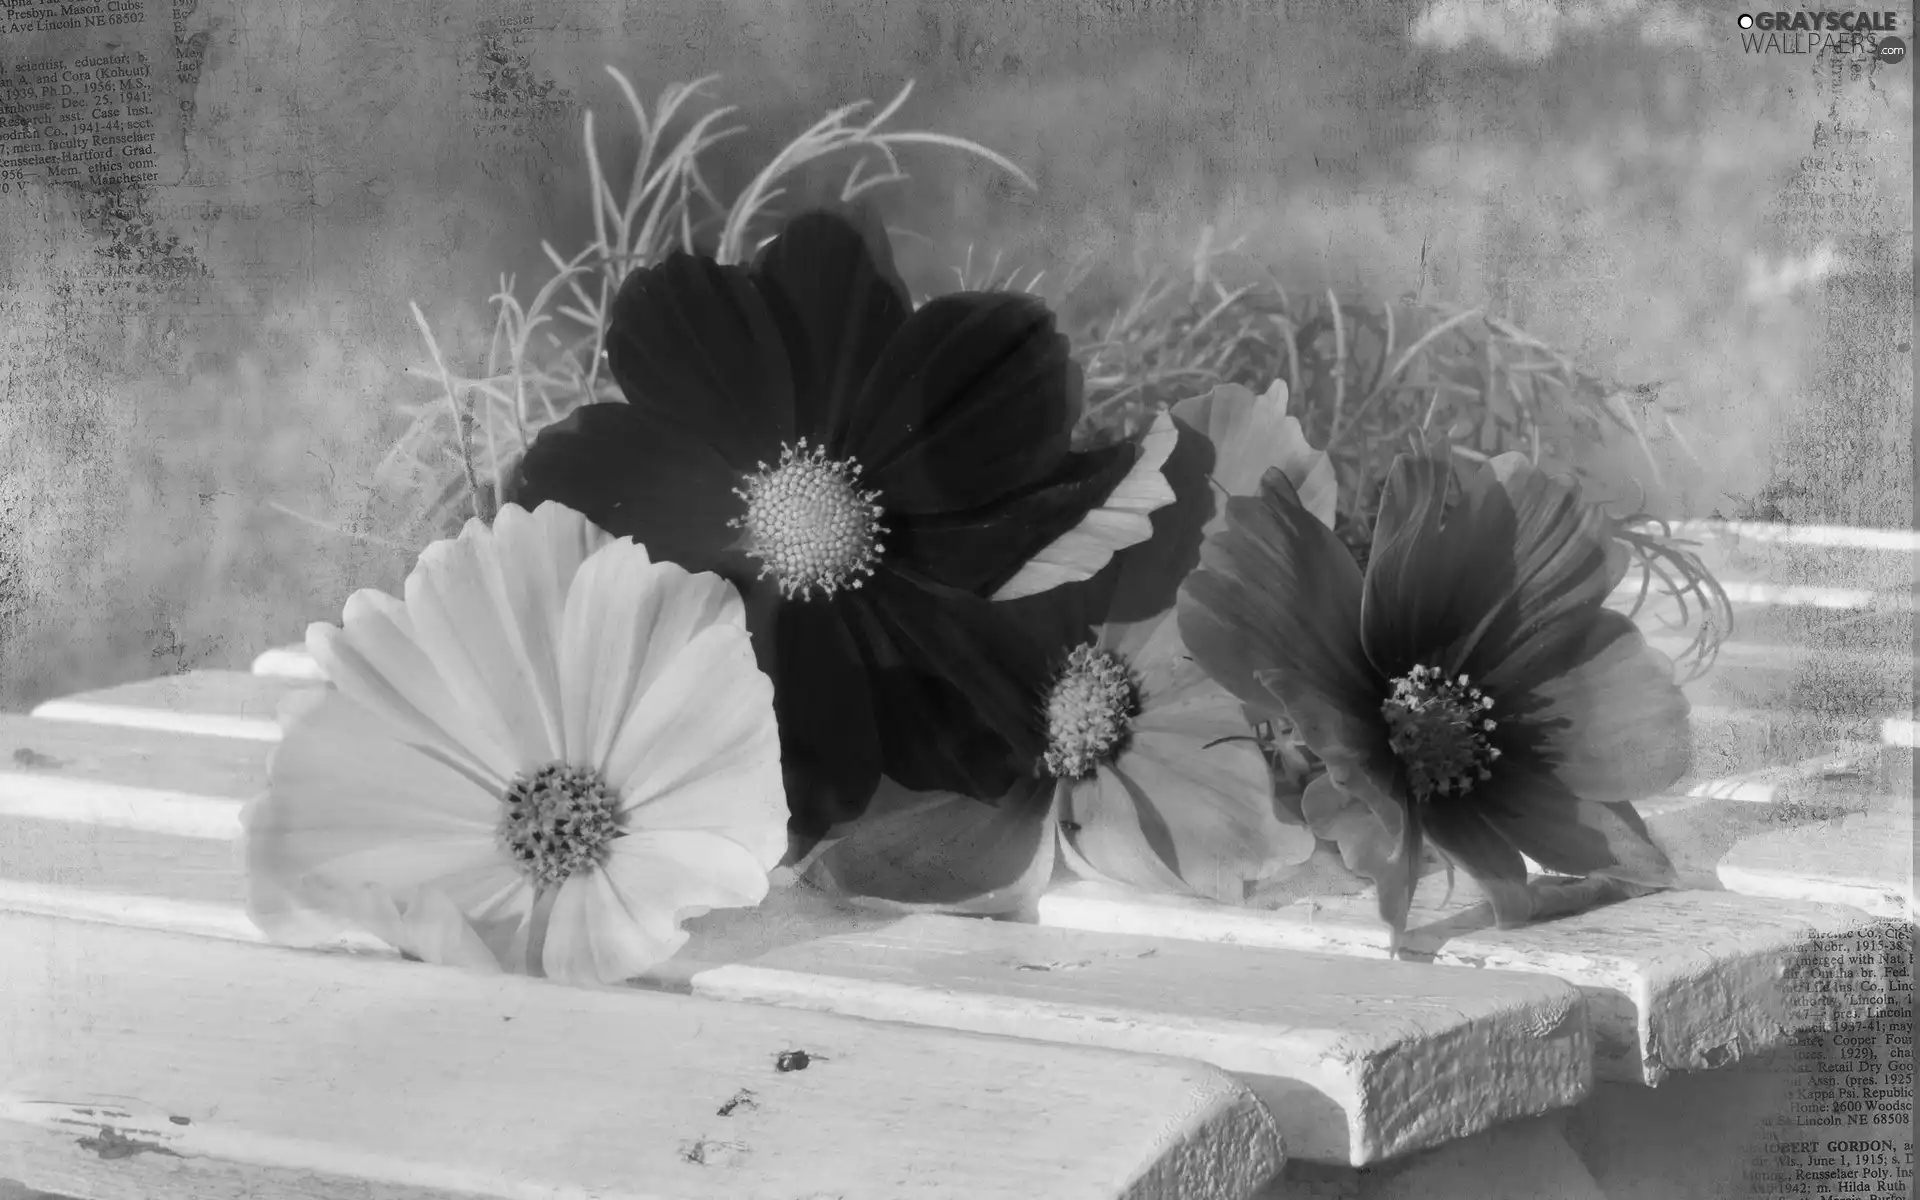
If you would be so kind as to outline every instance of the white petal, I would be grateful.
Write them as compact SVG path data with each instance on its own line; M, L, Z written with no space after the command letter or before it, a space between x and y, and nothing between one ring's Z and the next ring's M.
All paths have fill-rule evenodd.
M432 747L448 760L460 762L492 785L503 786L517 769L504 744L456 697L418 642L404 603L379 591L361 590L350 596L344 608L342 628L318 623L308 627L307 647L334 686L344 695L379 717L396 738L424 747Z
M1081 523L1042 549L991 597L995 600L1008 600L1043 592L1062 584L1088 579L1100 570L1118 551L1147 540L1153 533L1149 514L1173 502L1175 494L1160 470L1178 442L1178 433L1169 414L1163 409L1144 438L1135 464L1098 509L1091 510Z
M443 892L430 889L417 889L406 901L404 913L400 915L399 933L405 950L428 962L493 973L501 972L501 964L458 908Z
M637 697L644 694L697 634L714 625L736 630L741 641L746 642L744 608L736 589L716 574L691 574L676 564L650 562L643 546L623 540L600 550L581 568L568 595L561 628L560 653L561 694L566 711L564 749L567 761L605 767Z
M629 830L707 830L733 839L770 870L786 852L788 811L782 779L778 730L772 707L772 684L757 667L747 634L742 627L725 624L707 627L675 654L636 701L607 762L607 781L620 792Z
M459 696L484 733L507 748L518 771L529 771L560 758L559 696L555 663L562 598L572 574L557 584L538 578L567 568L519 522L532 519L524 513L508 522L508 535L498 540L479 521L469 521L460 537L428 545L406 582L405 599L417 641L455 696Z
M574 876L563 885L554 905L541 964L549 977L571 983L615 983L628 979L672 956L688 940L680 922L713 908L753 906L768 894L768 873L747 851L727 838L700 832L636 832L618 841L604 869Z
M310 876L348 887L370 884L399 893L444 877L474 874L499 878L513 871L493 840L498 801L466 775L390 737L377 719L337 692L329 692L296 720L272 755L268 793L243 810L242 856L248 873L250 911L269 934L275 926L297 931L296 901L319 907Z

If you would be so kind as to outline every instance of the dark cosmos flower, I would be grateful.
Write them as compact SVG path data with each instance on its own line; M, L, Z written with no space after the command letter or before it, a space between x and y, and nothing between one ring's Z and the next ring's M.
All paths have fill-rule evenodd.
M1230 384L1176 404L1146 440L1173 443L1161 469L1175 500L1151 513L1152 538L1120 552L1090 580L996 606L1026 638L1009 667L1025 680L1040 745L1025 777L991 808L962 797L883 791L866 817L854 823L810 865L810 879L828 889L888 909L1001 914L1026 909L1052 879L1057 858L1081 878L1241 904L1250 884L1307 859L1316 843L1298 812L1298 788L1282 801L1242 703L1191 660L1173 618L1179 586L1197 563L1206 533L1223 523L1222 497L1255 492L1266 468L1277 467L1310 497L1308 504L1330 522L1335 501L1332 463L1308 444L1298 419L1288 415L1286 385L1278 383L1263 396Z
M1372 876L1397 943L1411 901L1424 837L1479 882L1502 926L1525 921L1536 911L1522 855L1553 871L1665 887L1673 872L1631 804L1673 783L1689 766L1688 702L1673 681L1670 661L1649 647L1631 620L1602 606L1620 576L1602 514L1518 455L1502 455L1483 467L1455 471L1444 458L1402 456L1389 473L1366 576L1331 530L1306 512L1285 476L1269 472L1259 497L1229 500L1226 529L1210 539L1180 599L1180 629L1195 658L1252 705L1279 706L1328 772L1309 786L1302 806L1317 828L1374 829L1372 845L1340 836L1348 864Z
M1028 294L962 293L936 297L914 311L882 231L867 217L818 212L794 218L749 267L679 252L626 278L611 308L605 351L626 402L588 404L539 433L521 463L508 498L526 507L555 499L686 569L716 571L742 588L759 663L774 681L794 834L805 842L864 810L882 772L908 786L998 797L1034 752L1020 683L1003 668L1002 623L989 599L1025 595L1092 574L1118 549L1148 536L1147 513L1172 496L1133 442L1075 453L1068 440L1079 413L1079 376L1048 308ZM1108 522L1081 522L1102 503L1125 510Z

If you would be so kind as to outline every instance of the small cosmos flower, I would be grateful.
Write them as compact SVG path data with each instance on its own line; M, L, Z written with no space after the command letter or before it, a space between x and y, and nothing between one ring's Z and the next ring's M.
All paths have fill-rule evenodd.
M1444 457L1402 456L1390 470L1365 579L1340 541L1305 509L1287 477L1270 472L1258 497L1228 501L1225 530L1210 538L1179 599L1179 626L1196 659L1251 704L1278 705L1327 772L1308 786L1302 805L1309 820L1338 839L1349 866L1372 877L1397 946L1416 883L1424 838L1482 886L1502 926L1528 921L1536 911L1522 855L1553 871L1658 887L1673 883L1672 868L1631 805L1681 777L1689 765L1688 705L1665 660L1625 616L1602 607L1618 576L1602 514L1518 455L1502 455L1484 467L1456 470Z
M722 579L651 559L645 547L594 528L581 514L551 502L533 511L507 505L491 527L471 520L459 537L429 545L406 582L404 600L366 589L348 598L341 626L312 625L306 643L333 686L294 698L270 764L268 793L247 807L243 819L250 916L270 937L304 942L354 926L428 961L530 973L576 983L618 983L669 957L687 940L679 922L715 908L758 905L788 841L771 683L755 665L738 593Z
M1149 536L1148 513L1172 498L1151 456L1130 442L1078 453L1068 443L1080 404L1067 343L1042 302L1020 293L952 293L913 309L882 231L829 212L794 218L749 267L678 252L628 277L611 307L606 359L626 401L586 405L540 433L527 452L508 494L524 505L556 500L688 569L717 571L742 589L759 662L774 680L795 836L804 841L864 811L882 772L910 785L991 797L1007 789L1029 752L1018 684L1000 666L989 600L1010 600L1091 576L1119 549Z
M1308 444L1298 421L1287 414L1287 388L1278 382L1263 397L1232 384L1176 405L1171 429L1148 436L1178 438L1162 469L1177 498L1153 514L1154 537L1117 555L1112 565L1088 583L997 606L1028 635L1022 672L1029 679L1042 746L1025 777L993 808L959 796L890 794L882 809L852 826L814 861L813 878L837 891L906 908L998 913L1019 910L1049 881L1057 856L1081 878L1234 903L1245 902L1248 886L1310 857L1316 840L1297 813L1276 805L1274 778L1241 701L1191 661L1173 616L1178 586L1196 563L1204 534L1223 522L1219 497L1252 490L1266 469L1276 469L1310 493L1330 524L1334 501L1331 463Z

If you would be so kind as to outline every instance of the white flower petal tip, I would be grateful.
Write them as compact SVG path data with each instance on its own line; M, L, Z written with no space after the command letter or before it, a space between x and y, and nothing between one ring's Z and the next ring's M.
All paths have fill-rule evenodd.
M1168 411L1163 409L1139 444L1139 454L1130 470L1100 506L1090 511L1079 524L1042 549L990 597L997 601L1016 599L1092 577L1120 551L1149 539L1152 534L1150 514L1174 502L1176 496L1161 470L1178 442L1178 431Z

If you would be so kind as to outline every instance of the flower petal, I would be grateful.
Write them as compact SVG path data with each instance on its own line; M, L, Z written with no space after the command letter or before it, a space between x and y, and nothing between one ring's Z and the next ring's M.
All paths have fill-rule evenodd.
M646 547L624 540L607 546L584 565L567 597L561 624L559 673L566 717L564 756L566 761L607 771L613 787L624 787L625 779L613 772L612 755L633 714L634 708L665 675L680 668L680 661L694 640L711 629L731 630L722 640L737 642L731 654L748 653L746 671L754 675L742 601L732 585L709 573L691 574L676 564L651 561ZM739 681L729 676L716 681L716 686L731 686Z
M630 537L647 545L650 555L697 570L744 567L745 559L735 548L741 533L727 524L745 512L744 502L733 492L741 474L705 441L664 420L650 409L622 402L583 405L539 433L523 457L507 492L511 501L530 508L555 502L580 512L613 537Z
M434 542L425 549L405 583L405 599L415 638L447 685L489 735L507 748L518 772L531 770L559 758L558 697L542 694L530 660L529 644L552 638L560 613L539 613L524 627L502 576L529 569L524 563L503 563L489 528L472 519L458 538Z
M1396 955L1421 870L1422 825L1410 814L1403 814L1394 826L1384 823L1371 805L1348 794L1324 774L1308 784L1302 797L1302 810L1316 836L1337 845L1346 869L1371 881L1375 886L1378 912L1390 929L1389 950Z
M1016 577L1033 558L1064 538L1067 544L1020 587L1022 594L1032 594L1070 579L1085 579L1096 559L1102 566L1111 556L1111 547L1151 528L1151 520L1136 524L1127 513L1104 513L1100 506L1132 473L1139 457L1135 447L1124 442L1068 456L1034 487L962 513L924 515L890 514L885 547L897 566L962 591L980 595L992 595ZM1094 527L1078 533L1089 520Z
M451 878L481 875L502 888L512 882L513 869L494 843L499 800L464 773L394 739L377 718L336 691L306 703L270 757L268 792L243 809L240 856L247 872L250 916L270 936L304 937L310 922L302 910L325 909L333 888L352 893L367 884L397 895Z
M1552 773L1574 794L1586 800L1605 802L1638 801L1661 791L1686 774L1691 764L1690 704L1674 681L1671 660L1648 645L1636 625L1622 614L1602 609L1588 627L1578 666L1535 687L1534 694L1546 704L1525 718L1543 733L1541 752Z
M1036 298L1018 293L958 293L932 299L911 315L886 349L866 382L847 432L847 448L864 464L870 485L881 490L887 509L908 514L963 513L1035 486L1055 472L1068 451L1073 366L1066 338L1056 330L1053 314Z
M566 881L555 900L542 956L542 967L549 978L573 984L615 984L633 977L674 955L688 938L680 923L713 908L754 906L765 898L769 887L767 871L749 851L725 836L694 830L649 830L634 832L619 840L603 869L579 873Z
M1590 617L1603 606L1614 586L1618 557L1605 514L1596 506L1585 503L1577 487L1534 467L1519 453L1498 455L1484 470L1505 494L1517 517L1514 587L1466 658L1469 671L1478 670L1494 693L1527 691L1581 661Z
M486 712L477 713L455 696L420 645L402 600L365 588L350 596L344 608L342 628L314 622L307 631L306 646L338 693L377 715L392 736L463 770L485 785L502 790L519 768L514 756L490 729Z
M732 839L771 869L786 851L787 803L781 780L780 745L772 703L773 685L757 667L744 627L722 622L703 628L677 650L665 649L670 658L634 700L607 759L609 782L618 789L629 838L641 831L701 831Z
M1112 577L1111 598L1103 618L1106 622L1135 622L1169 613L1176 603L1179 587L1198 565L1205 531L1220 507L1210 475L1216 450L1203 434L1176 418L1173 423L1175 443L1160 472L1173 494L1173 501L1151 512L1151 537L1118 553L1106 574Z
M1478 623L1491 612L1515 581L1516 517L1497 488L1471 490L1449 511L1447 504L1453 469L1444 457L1401 455L1392 465L1382 495L1366 576L1362 635L1367 655L1380 674L1391 679L1418 664L1438 666L1451 675L1459 668L1457 653Z
M997 915L1021 912L1035 901L1051 879L1056 860L1056 803L1053 782L1023 778L996 806L950 793L911 793L888 779L876 796L873 810L813 862L807 873L808 880L867 906L905 912L920 911Z
M1299 420L1287 412L1289 396L1285 380L1277 380L1258 398L1242 384L1221 384L1208 393L1182 401L1172 409L1174 417L1200 431L1214 446L1216 455L1210 475L1223 496L1257 495L1262 477L1268 469L1279 469L1292 483L1304 508L1329 528L1333 526L1337 496L1335 475L1330 457L1310 445ZM1224 527L1225 515L1222 507L1205 530L1209 535Z
M1498 927L1510 928L1533 919L1534 904L1523 859L1510 840L1495 830L1478 800L1485 797L1478 789L1464 797L1443 797L1422 807L1420 818L1428 839L1471 876L1492 905Z
M1261 496L1227 501L1228 526L1203 546L1201 565L1181 589L1178 610L1179 632L1196 661L1235 696L1263 713L1285 716L1292 698L1318 697L1311 711L1291 714L1298 726L1310 717L1324 725L1338 717L1351 748L1372 751L1375 739L1360 736L1368 726L1379 726L1378 743L1384 747L1384 724L1378 712L1385 688L1361 652L1359 632L1360 575L1351 557L1329 529L1307 512L1284 474L1274 469L1264 477ZM1302 729L1310 746L1319 752L1313 731Z
M1147 541L1154 531L1150 514L1173 503L1176 495L1161 471L1180 437L1170 416L1162 411L1140 444L1138 456L1127 474L1099 506L1087 513L1080 523L1045 545L1012 577L991 593L994 600L1008 600L1045 591L1060 585L1089 578L1105 567L1117 552Z
M637 269L625 279L610 309L605 340L608 365L627 400L712 449L737 471L751 470L757 461L775 459L781 445L795 439L793 379L780 329L745 267L719 265L711 259L674 251L662 263Z
M760 665L773 680L791 831L803 838L817 838L835 824L855 818L865 810L880 777L881 767L871 676L861 642L848 630L849 615L857 615L857 602L843 598L834 602L759 602L748 611Z
M1154 892L1178 894L1195 891L1168 864L1165 855L1152 845L1142 825L1138 805L1126 781L1103 763L1091 779L1065 782L1058 839L1062 858L1070 870L1084 879Z
M912 308L896 270L884 229L863 210L852 219L833 212L810 212L794 218L763 251L753 271L771 315L783 333L794 384L797 432L838 450L842 446L857 397L885 347L905 323Z
M1473 807L1490 827L1520 852L1549 870L1572 875L1602 875L1654 887L1671 886L1675 877L1671 863L1652 840L1644 822L1628 802L1605 803L1578 797L1550 773L1516 762L1453 803Z
M896 572L884 572L847 609L852 635L861 643L870 670L883 772L904 786L922 791L949 790L984 799L999 795L1044 752L1046 736L1042 706L1050 673L1049 653L993 603Z
M397 900L392 893L371 887L362 887L358 923L398 949L426 962L488 973L501 973L501 964L459 908L443 892L430 888L416 888Z
M1236 707L1222 691L1218 732L1210 739L1137 728L1129 748L1114 765L1114 773L1126 783L1148 843L1195 893L1236 904L1244 900L1247 885L1311 857L1315 840L1309 830L1280 822L1274 811L1270 768L1258 747L1246 741L1223 742L1220 738L1245 736L1248 731ZM1090 843L1076 838L1076 846L1098 867L1102 861Z

